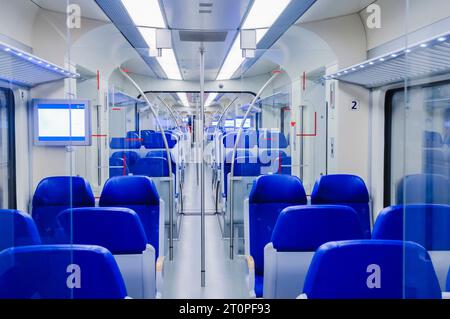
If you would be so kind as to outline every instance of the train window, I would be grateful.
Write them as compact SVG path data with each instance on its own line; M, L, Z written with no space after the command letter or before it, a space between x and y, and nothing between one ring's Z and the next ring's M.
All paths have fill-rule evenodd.
M386 123L386 139L388 143L386 155L386 166L387 172L386 177L385 206L406 203L431 203L448 204L448 198L438 186L442 182L448 179L450 171L450 104L450 83L441 83L433 85L409 87L406 95L404 90L397 90L387 94Z
M16 204L15 201L15 187L14 178L15 174L14 163L14 147L13 149L14 141L14 126L13 122L14 102L12 90L0 88L0 208L14 208Z

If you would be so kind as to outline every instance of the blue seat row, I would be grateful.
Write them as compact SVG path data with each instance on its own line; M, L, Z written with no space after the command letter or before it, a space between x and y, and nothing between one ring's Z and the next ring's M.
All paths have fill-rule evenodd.
M138 175L142 175L152 177L164 177L169 176L167 158L167 152L164 150L154 150L147 153L147 155L142 159L137 152L131 151L120 151L112 153L110 160L110 177L127 175L131 174ZM172 156L171 155L172 173L176 176L177 166Z
M375 225L372 240L368 223L368 198L363 181L351 175L322 176L316 184L311 201L313 205L307 205L302 184L298 178L285 175L268 175L258 177L252 189L249 200L249 210L246 225L246 250L249 272L248 278L250 295L271 298L295 298L303 291L308 298L441 298L441 289L445 290L445 281L450 264L450 238L447 231L450 227L450 205L416 205L390 207L381 212ZM386 268L382 289L377 288L379 267ZM339 286L344 282L342 278L350 280L348 287ZM348 185L336 183L338 179L347 180ZM401 279L404 274L408 282L404 285ZM409 264L403 268L403 257ZM331 193L331 185L336 186ZM404 221L408 223L407 227L403 226ZM403 252L402 246L408 246ZM350 198L350 193L356 197Z
M286 149L289 145L285 135L281 132L270 131L266 130L262 131L248 130L242 133L239 141L238 148L251 148L256 147L265 149L269 149L273 148L278 149ZM225 148L233 148L236 141L237 136L237 132L229 132L222 137L222 143Z
M155 298L158 278L155 274L157 263L161 266L163 262L164 240L163 228L164 218L159 206L159 196L151 179L143 176L123 176L109 179L105 185L100 201L100 207L81 207L77 208L58 206L61 211L52 210L53 238L43 237L46 241L51 241L53 245L41 245L41 240L33 219L29 215L13 210L0 210L0 248L5 251L0 254L0 289L14 285L17 289L3 296L9 298L121 298L127 295L137 298ZM71 293L60 284L61 277L48 278L45 268L52 270L56 267L63 267L65 273L69 260L72 264L77 258L71 259L62 256L85 255L85 251L94 251L86 259L92 259L91 265L80 256L83 265L95 269L87 271L95 274L96 269L107 272L109 268L119 268L127 288L124 294L104 293L101 289L97 291L89 288L85 291L79 290ZM29 287L24 287L23 280L30 277L11 276L7 273L27 271L22 269L22 264L8 262L12 257L29 261L39 257L47 256L54 259L50 266L48 262L42 263L37 258L33 263L39 271L32 274L32 281ZM59 183L69 183L74 181L69 177L52 177L50 183L40 183L57 187ZM95 261L103 256L107 260L112 253L117 263L101 265ZM54 282L54 287L47 290L44 286ZM47 198L51 203L53 193L47 193ZM94 278L83 279L94 285ZM60 191L58 197L71 196ZM66 244L84 245L79 247L63 246ZM38 193L42 195L45 189L40 189ZM99 278L98 284L102 285L102 278ZM40 207L44 216L45 207ZM34 274L41 277L35 279ZM85 271L82 278L86 278Z
M150 130L142 130L139 135L138 133L133 131L127 132L126 137L117 137L111 138L110 143L110 149L120 149L124 150L129 149L139 149L143 146L147 149L164 149L165 147L164 141L161 133ZM168 148L173 148L177 143L177 139L175 135L170 131L166 131L165 134L168 144Z

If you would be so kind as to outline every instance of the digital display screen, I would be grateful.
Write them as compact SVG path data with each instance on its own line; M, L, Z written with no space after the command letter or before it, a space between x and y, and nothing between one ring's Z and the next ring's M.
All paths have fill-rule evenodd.
M87 101L43 100L34 100L34 107L35 139L35 145L55 145L59 146L70 145L90 145L91 142L89 120L89 104Z
M218 125L218 121L212 121L211 126L217 126Z
M251 119L247 118L243 126L243 128L250 128L251 126ZM243 119L244 118L236 118L236 127L238 128L242 125Z
M235 127L235 120L231 119L227 119L226 121L225 119L225 127Z

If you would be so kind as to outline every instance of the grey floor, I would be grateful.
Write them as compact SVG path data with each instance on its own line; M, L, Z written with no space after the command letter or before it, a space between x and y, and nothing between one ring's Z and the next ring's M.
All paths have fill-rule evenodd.
M182 218L180 237L174 244L174 258L172 262L166 258L164 273L164 285L163 298L218 298L245 298L247 294L245 280L246 270L245 261L241 256L237 256L231 261L229 257L229 245L228 240L223 240L220 231L217 216L213 215L214 204L211 180L211 172L208 167L205 171L205 193L206 211L211 213L205 217L206 279L206 287L201 287L201 248L200 206L200 187L197 187L195 164L189 164L186 173L184 202L187 213Z

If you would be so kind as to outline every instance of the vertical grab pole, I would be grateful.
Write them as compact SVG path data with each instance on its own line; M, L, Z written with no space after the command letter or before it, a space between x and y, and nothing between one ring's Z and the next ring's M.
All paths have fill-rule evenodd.
M168 159L170 159L171 155L166 136L163 128L160 122L156 112L145 94L136 82L123 70L120 67L119 69L123 76L129 80L133 85L137 89L141 96L145 100L149 107L154 117L158 127L162 135L163 140ZM169 240L169 260L172 261L173 259L173 199L174 195L173 190L173 180L171 176L169 178ZM171 160L168 160L168 170L170 175L172 171L172 167Z
M205 287L205 271L206 273L205 264L205 198L205 194L204 157L204 106L204 81L205 83L204 74L204 49L202 46L200 49L200 127L201 133L200 131L201 150L200 154L201 182L201 287Z
M245 114L237 134L236 139L233 150L231 162L230 183L230 217L230 259L234 259L234 210L233 189L233 185L232 180L234 176L234 167L237 148L241 137L243 127L245 122L258 99L263 92L267 87L281 72L281 70L279 70L272 72L272 75L261 88L250 104Z

